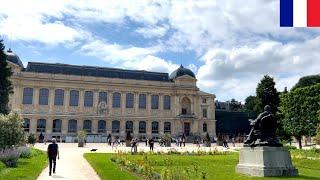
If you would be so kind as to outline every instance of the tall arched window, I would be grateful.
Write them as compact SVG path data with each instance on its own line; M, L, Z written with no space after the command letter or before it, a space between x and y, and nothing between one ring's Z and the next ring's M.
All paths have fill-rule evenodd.
M85 91L84 102L84 107L92 107L93 105L93 92L91 91Z
M91 120L85 120L83 123L83 130L87 132L87 133L91 133L92 124Z
M79 102L79 91L75 90L71 90L70 93L70 101L69 105L72 106L78 106Z
M108 103L107 102L107 98L108 100L107 93L108 92L99 92L99 103L102 102Z
M165 122L164 125L164 133L170 133L171 135L171 122Z
M39 91L39 105L48 105L49 94L49 90L45 88L41 88Z
M163 100L164 105L163 103L163 109L168 110L170 110L171 106L171 97L167 95L163 97L164 102Z
M64 90L60 89L56 89L55 92L54 105L58 106L62 106L64 103Z
M126 96L126 108L133 108L134 104L134 94L132 93L127 93Z
M54 120L53 121L53 127L52 131L55 132L61 132L61 128L62 122L60 119L56 119Z
M119 133L120 131L120 121L116 120L115 120L113 121L112 122L112 133Z
M73 120L69 120L68 123L68 131L69 133L73 133L77 132L77 120L71 119Z
M151 108L154 109L158 109L159 107L159 96L157 95L152 95L151 104Z
M24 126L24 131L27 132L29 132L30 128L30 119L24 118L24 124L23 128Z
M33 88L24 88L23 93L23 104L32 104L33 102Z
M113 104L112 102L113 108L120 108L121 106L121 94L117 92L113 93Z
M98 133L105 133L106 131L106 121L102 120L99 120L98 123Z
M126 121L126 133L129 133L127 132L132 133L133 133L133 122L131 121Z
M207 124L205 123L203 123L203 132L207 132Z
M139 133L146 133L146 122L144 121L140 121L139 124Z
M155 121L153 121L152 124L152 134L158 134L159 132L159 123Z
M44 119L38 119L37 122L37 132L45 132L46 128L46 120Z
M146 94L139 94L139 108L142 109L146 109Z

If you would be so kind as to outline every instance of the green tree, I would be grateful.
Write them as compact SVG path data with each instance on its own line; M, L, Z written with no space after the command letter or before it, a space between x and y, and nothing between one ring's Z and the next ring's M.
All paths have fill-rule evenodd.
M261 109L260 109L258 100L256 96L248 96L245 100L245 111L249 112L253 112L257 113L261 111Z
M280 101L279 92L278 93L275 87L275 83L272 77L265 75L258 85L256 89L257 105L260 112L262 111L265 105L270 105L271 107L271 112L274 114L276 114Z
M292 89L293 90L299 88L315 85L315 84L320 83L320 75L310 75L312 76L307 76L300 78L298 82Z
M4 52L5 48L2 42L4 41L2 40L0 40L0 114L8 114L9 112L8 106L9 98L9 94L12 93L12 85L9 79L9 78L12 74L11 68L8 66L7 61L7 57L5 53Z
M281 95L280 113L283 115L282 123L285 131L296 138L298 140L300 149L303 147L301 142L302 136L314 136L316 133L316 129L318 125L319 121L318 116L318 112L320 108L319 104L320 100L320 83L315 85L303 88L299 88L292 90L288 93Z
M21 144L24 140L24 136L23 121L21 117L16 113L11 113L8 115L0 115L0 149L4 149L7 148Z

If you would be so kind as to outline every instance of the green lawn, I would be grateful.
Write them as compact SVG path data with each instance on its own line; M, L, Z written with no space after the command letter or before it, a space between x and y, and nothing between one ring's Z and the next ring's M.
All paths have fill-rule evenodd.
M37 177L46 166L47 165L47 161L46 154L43 152L39 150L34 149L32 150L34 155L29 159L22 159L20 158L18 162L18 166L15 168L1 168L0 166L0 180L19 180L17 179L26 180L35 180Z
M234 153L226 155L216 155L194 156L170 155L148 155L149 160L153 163L150 163L159 174L165 167L165 160L169 157L172 161L172 167L184 171L187 167L192 168L196 163L200 171L207 171L207 179L220 179L222 180L231 179L284 179L282 178L263 178L251 177L240 175L235 172L235 167L238 162L238 153ZM137 179L137 177L128 172L124 170L120 170L118 166L110 161L111 154L105 154L94 153L90 154L85 154L85 157L97 172L102 179ZM296 179L309 179L313 180L320 179L320 160L297 159L293 159L294 165L298 168L300 176L299 177L289 178L293 180ZM127 158L132 161L141 161L144 157L141 155L128 155Z

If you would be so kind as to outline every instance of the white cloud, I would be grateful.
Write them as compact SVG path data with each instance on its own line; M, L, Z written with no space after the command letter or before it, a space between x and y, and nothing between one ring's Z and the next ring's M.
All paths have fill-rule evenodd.
M151 26L139 28L134 32L136 32L143 35L146 38L159 38L164 36L168 30L170 28L166 25L164 26Z

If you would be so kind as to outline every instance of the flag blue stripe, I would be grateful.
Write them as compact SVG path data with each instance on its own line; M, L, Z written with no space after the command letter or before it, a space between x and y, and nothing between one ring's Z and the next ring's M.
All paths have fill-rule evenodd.
M283 27L293 27L293 0L280 0L280 26Z

